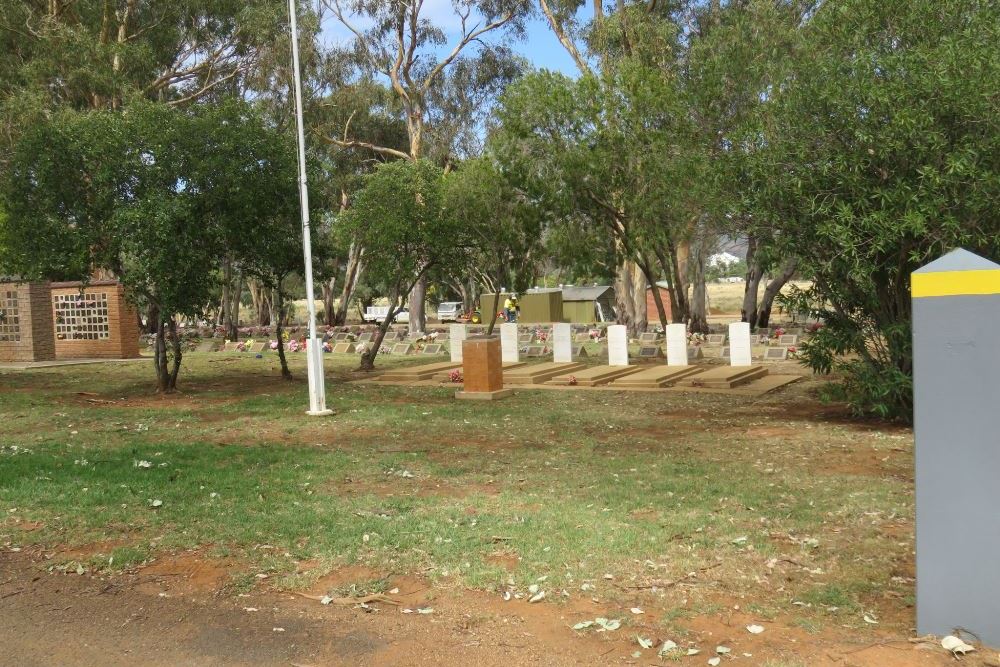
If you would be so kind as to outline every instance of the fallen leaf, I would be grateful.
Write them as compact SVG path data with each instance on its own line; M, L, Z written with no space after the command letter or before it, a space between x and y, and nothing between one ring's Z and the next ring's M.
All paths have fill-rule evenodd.
M865 614L863 617L864 622L868 623L869 624L877 624L878 622L877 620L870 615Z
M760 634L764 632L764 627L759 625L750 625L746 626L747 631L753 634Z
M643 649L647 649L652 648L653 642L651 639L645 638L637 635L636 638L638 643Z
M632 614L639 615L644 614L644 611L640 608L636 607L634 607L630 610Z
M544 599L546 595L545 591L539 591L528 600L529 603L535 603L540 601Z
M731 650L728 646L720 645L715 648L716 653L722 655L727 654L731 652Z
M418 614L429 614L433 613L434 609L429 607L427 608L419 608L416 610Z
M708 660L708 664L713 667L717 667L721 662L721 658L717 657L713 657Z

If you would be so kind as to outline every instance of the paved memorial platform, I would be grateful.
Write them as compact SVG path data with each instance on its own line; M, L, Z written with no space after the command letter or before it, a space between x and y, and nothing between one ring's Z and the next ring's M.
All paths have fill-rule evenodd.
M682 379L676 386L683 387L701 387L717 389L723 388L729 389L752 382L769 374L767 368L760 366L719 366Z
M450 368L439 372L433 376L432 381L440 383L451 383L449 375L454 368ZM528 365L526 361L518 361L516 362L506 362L502 364L502 369L505 373L509 369L521 368ZM458 362L458 367L462 366L462 362Z
M578 371L555 376L545 384L560 386L571 386L575 379L575 386L592 387L604 385L624 376L639 372L643 369L638 366L617 366L603 365L594 366Z
M574 362L544 362L508 371L505 366L504 371L504 384L523 385L542 384L560 375L572 372L585 368L584 363Z
M610 384L614 387L620 387L654 389L672 385L683 378L700 372L704 370L696 366L678 366L658 365L616 379Z
M444 372L445 374L449 371L462 367L462 362L445 361L393 369L387 371L374 379L379 382L401 382L405 383L429 380L439 373Z

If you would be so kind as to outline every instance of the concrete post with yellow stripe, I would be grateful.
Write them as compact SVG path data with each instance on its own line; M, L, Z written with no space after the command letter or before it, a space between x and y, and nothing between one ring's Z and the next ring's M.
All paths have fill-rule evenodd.
M911 277L913 324L916 515L916 593L918 634L950 635L956 627L973 632L988 645L1000 646L1000 265L959 248L914 272Z

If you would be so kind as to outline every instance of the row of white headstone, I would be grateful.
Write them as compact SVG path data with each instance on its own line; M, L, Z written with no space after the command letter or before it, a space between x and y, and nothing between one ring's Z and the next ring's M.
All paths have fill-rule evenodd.
M752 366L750 330L749 324L744 321L729 324L730 360L732 366ZM688 366L688 338L685 324L671 324L666 327L667 366ZM623 325L612 325L607 327L608 363L612 366L629 366L627 327ZM553 362L566 363L573 361L572 336L571 325L567 323L555 323L552 327ZM500 327L502 362L519 362L519 345L518 327L516 323L502 323ZM453 363L462 363L462 344L466 337L466 326L461 324L453 324L449 329L450 358Z

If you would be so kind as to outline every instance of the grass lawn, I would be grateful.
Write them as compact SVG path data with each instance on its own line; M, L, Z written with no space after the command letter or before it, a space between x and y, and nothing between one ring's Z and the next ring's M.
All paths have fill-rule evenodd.
M235 591L250 590L268 574L268 584L301 591L329 573L350 566L422 577L441 595L460 587L525 594L539 580L551 605L581 596L623 601L644 598L659 625L683 636L689 618L736 604L764 619L787 615L809 633L833 626L867 628L866 615L884 629L906 634L912 622L912 436L909 430L848 421L839 408L822 406L812 396L818 383L808 380L758 400L705 394L525 391L498 403L455 401L449 388L406 388L347 384L356 360L327 357L329 418L308 418L302 355L292 356L297 381L281 382L274 357L188 353L178 396L154 396L152 363L90 365L0 374L0 547L52 549L54 566L115 573L176 549L196 547L236 565L228 585ZM377 577L349 583L350 590L379 590Z

